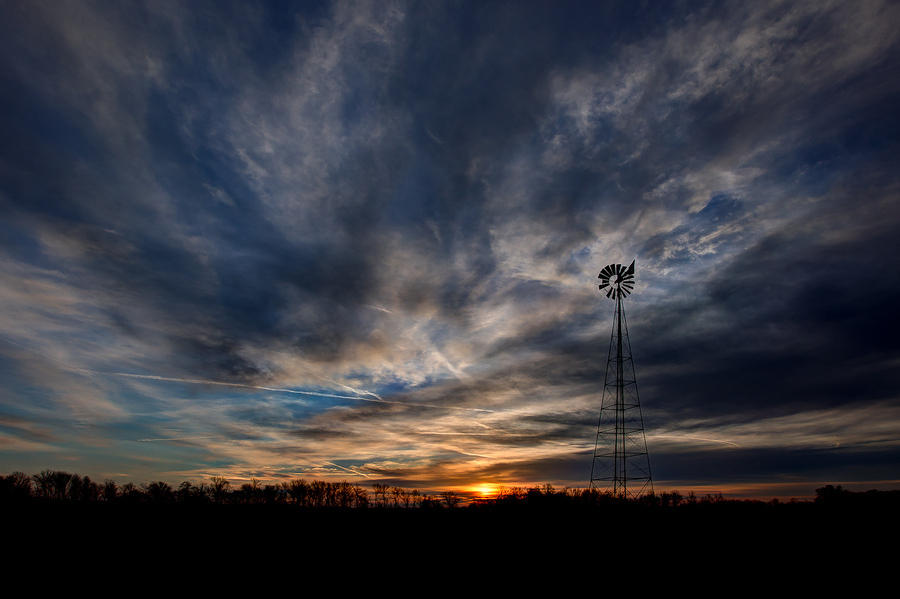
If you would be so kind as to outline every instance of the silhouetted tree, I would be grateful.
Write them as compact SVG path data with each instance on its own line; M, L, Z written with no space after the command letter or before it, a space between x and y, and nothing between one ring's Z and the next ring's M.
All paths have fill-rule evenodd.
M240 502L243 503L253 504L262 503L263 497L262 487L259 480L255 478L251 478L249 482L241 485L239 492Z
M830 484L815 490L816 495L815 502L819 504L823 504L834 505L842 502L847 498L848 494L842 487L841 485L834 486Z
M176 501L185 504L193 504L208 503L211 499L211 491L205 484L195 485L188 481L184 481L179 486L175 494Z
M360 508L367 508L369 503L368 492L363 488L358 485L354 485L354 497L355 507Z
M211 479L211 491L213 499L216 503L224 503L225 499L227 498L230 487L230 482L223 477L217 476L213 476Z
M282 488L278 485L267 484L262 489L262 501L266 504L272 504L283 503L285 498L286 494L282 492Z
M193 493L192 486L189 481L183 481L178 487L175 493L176 499L179 503L188 503Z
M95 502L99 499L101 492L101 486L92 481L89 476L86 476L81 479L80 490L80 496L76 498L79 501L91 503Z
M121 488L120 497L125 498L131 499L135 499L138 492L137 487L132 482L128 482L123 484Z
M310 485L310 492L309 494L312 506L318 508L322 507L325 505L327 494L327 484L322 481L313 481Z
M323 482L324 500L323 502L325 507L333 507L337 506L337 485L327 482Z
M169 484L162 481L156 481L150 483L145 487L144 491L147 497L152 503L165 504L174 502L175 496L173 490Z
M32 493L32 478L22 472L14 472L6 476L0 478L0 499L18 503L25 502L31 499Z
M307 506L309 501L310 487L303 479L295 479L283 484L285 484L288 495L295 504L302 506Z
M377 500L380 496L382 506L386 506L386 499L389 486L385 484L375 483L373 485L373 492Z
M436 510L441 509L442 506L441 501L425 494L420 503L420 508L426 510Z
M441 495L448 508L452 508L456 507L459 503L461 499L455 492L448 490L441 492Z
M71 474L68 482L66 486L66 493L65 491L66 498L72 501L80 501L83 483L82 478L77 474Z
M667 494L669 501L673 507L677 507L681 502L683 498L678 491L675 491Z
M106 480L103 484L101 492L101 496L104 501L109 502L113 502L117 499L118 493L118 486L116 482L112 480Z
M53 501L61 501L67 498L68 485L72 475L61 471L44 470L40 473L33 476L38 492L39 496L45 499Z

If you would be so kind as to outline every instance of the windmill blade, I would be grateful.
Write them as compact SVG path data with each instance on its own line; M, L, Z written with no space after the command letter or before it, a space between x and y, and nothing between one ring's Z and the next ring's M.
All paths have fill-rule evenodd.
M601 291L610 284L606 283L603 283L599 285L598 286Z
M610 287L610 288L607 292L606 297L610 299L611 295L615 290L615 288L614 287Z
M612 265L607 265L601 270L600 275L600 276L606 278L610 278L614 273L612 267Z

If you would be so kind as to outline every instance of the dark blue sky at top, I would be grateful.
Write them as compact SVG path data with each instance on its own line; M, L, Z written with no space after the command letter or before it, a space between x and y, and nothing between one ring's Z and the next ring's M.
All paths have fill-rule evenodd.
M607 263L637 260L637 288L627 307L655 474L662 485L803 494L824 481L894 486L900 453L898 387L898 114L900 55L893 3L329 3L8 3L0 8L0 306L0 470L63 468L102 478L156 478L334 476L430 487L481 482L585 484L600 398L613 304L596 293L596 273Z

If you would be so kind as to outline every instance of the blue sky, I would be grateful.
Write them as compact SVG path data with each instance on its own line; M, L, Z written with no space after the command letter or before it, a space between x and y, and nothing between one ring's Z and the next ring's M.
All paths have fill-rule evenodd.
M58 468L117 480L321 477L434 489L487 483L587 485L613 305L596 291L596 275L605 264L637 259L636 288L627 309L655 479L659 487L774 495L807 494L823 483L896 488L900 461L898 224L900 59L897 4L874 2L673 3L644 9L629 3L444 3L10 2L0 7L0 374L0 471Z

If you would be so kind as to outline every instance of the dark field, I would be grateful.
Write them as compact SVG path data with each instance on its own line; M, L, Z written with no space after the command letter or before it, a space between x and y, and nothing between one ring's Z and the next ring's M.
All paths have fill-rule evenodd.
M346 483L296 482L293 494L262 486L212 493L212 487L181 485L180 492L161 483L118 489L116 494L80 496L48 494L12 475L2 480L6 544L22 549L18 557L37 554L68 563L96 558L137 568L137 562L190 565L234 563L264 567L300 560L329 567L347 561L350 566L393 561L434 565L462 560L473 567L515 558L524 564L556 563L593 569L616 555L630 563L641 560L671 564L702 556L704 563L739 569L743 559L768 560L786 569L814 558L820 565L862 559L873 565L890 559L897 528L900 491L849 492L834 486L820 488L814 501L779 502L729 500L716 496L697 497L666 493L627 502L588 491L539 488L506 491L500 498L464 502L450 493L440 497L419 497L407 505L400 491L377 493Z

